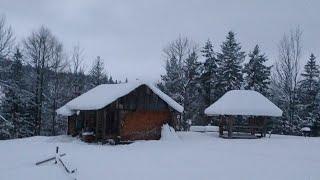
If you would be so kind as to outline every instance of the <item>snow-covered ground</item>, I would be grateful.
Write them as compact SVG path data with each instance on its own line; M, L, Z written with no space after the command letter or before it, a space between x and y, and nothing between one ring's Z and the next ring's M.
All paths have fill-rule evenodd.
M66 136L48 137L36 137L14 140L0 141L0 180L67 180L73 178L66 174L62 167L56 166L52 162L38 166L33 165L36 161L44 159L54 153L57 145L61 147L61 152L67 153L65 160L78 170L76 174L78 180L95 180L99 179L122 180L320 180L320 138L310 138L287 136L278 136L274 135L269 138L251 140L245 139L237 140L221 139L214 133L181 132L177 134L179 139L169 139L157 141L141 141L128 145L120 145L114 146L108 145L86 144L77 139Z

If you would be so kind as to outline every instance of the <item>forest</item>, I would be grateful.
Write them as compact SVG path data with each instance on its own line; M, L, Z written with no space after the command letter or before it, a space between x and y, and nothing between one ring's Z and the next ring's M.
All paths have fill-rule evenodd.
M241 44L237 39L238 34L232 31L226 33L225 40L220 44L216 45L208 39L206 42L194 42L191 38L179 36L158 52L164 54L165 66L165 73L159 77L157 84L161 89L185 108L183 115L183 130L188 130L189 125L207 125L212 120L204 116L204 109L221 97L226 91L237 89L245 89L258 91L267 97L284 111L283 116L273 124L274 132L281 134L300 135L300 129L306 125L314 129L319 129L320 121L319 67L315 55L311 53L308 60L302 59L302 42L303 34L301 28L296 28L287 33L274 45L278 47L277 59L271 61L258 44L249 52L243 51ZM66 133L66 118L57 116L55 110L70 100L100 84L113 83L127 83L128 79L121 81L113 79L111 74L107 73L103 58L99 56L93 60L84 59L84 50L77 43L69 54L63 44L46 25L40 27L21 40L17 40L9 23L3 15L0 19L0 139L8 139L42 135L52 136ZM88 70L84 65L84 61L93 61L92 65ZM270 62L274 65L266 65Z

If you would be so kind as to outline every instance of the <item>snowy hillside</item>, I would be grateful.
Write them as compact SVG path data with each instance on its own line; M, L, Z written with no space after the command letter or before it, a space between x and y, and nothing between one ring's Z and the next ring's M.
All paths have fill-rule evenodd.
M0 180L19 180L23 179L42 180L68 180L72 178L66 174L62 167L56 166L52 162L36 167L34 163L47 157L54 153L56 145L60 146L62 152L66 152L65 160L78 170L76 174L78 180L99 179L126 180L214 180L318 180L320 176L320 158L319 154L320 144L320 139L288 136L273 136L269 138L250 140L234 140L217 138L215 134L209 134L190 132L178 133L179 138L174 140L146 141L141 141L128 145L118 145L118 146L86 144L74 138L65 136L49 137L36 137L14 140L0 141Z

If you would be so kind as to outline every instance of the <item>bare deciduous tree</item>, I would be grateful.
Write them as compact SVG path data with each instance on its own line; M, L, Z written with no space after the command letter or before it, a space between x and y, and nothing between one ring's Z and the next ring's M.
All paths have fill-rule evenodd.
M293 123L296 117L297 95L298 80L300 59L301 59L302 48L301 39L302 35L302 31L298 28L297 28L288 35L285 34L279 44L279 56L277 61L275 65L275 71L273 75L273 83L277 91L279 97L281 97L286 118L288 119L290 123Z
M80 73L78 72L82 72L84 71L83 62L84 61L83 56L83 50L80 46L79 44L73 47L73 49L71 59L71 71L75 74Z
M0 59L3 58L4 58L9 54L13 44L14 40L13 32L11 27L6 24L6 18L4 16L0 16Z
M164 55L166 60L169 60L173 58L177 59L178 61L182 63L191 53L192 52L196 52L197 50L195 43L186 37L182 37L180 36L179 38L172 42L165 48L163 50Z
M52 56L50 68L53 72L53 76L51 80L50 92L51 92L50 100L51 104L52 122L51 131L52 135L56 135L56 113L55 111L58 107L58 101L61 94L61 89L63 89L62 79L61 72L62 72L66 69L67 65L66 56L64 53L63 47L62 43L61 43L56 40L55 40L53 49L52 50Z
M34 91L35 95L35 107L36 115L35 113L34 132L35 135L40 135L41 127L42 123L42 119L44 95L44 91L45 73L48 68L50 64L54 53L53 52L55 48L56 44L56 39L48 28L42 26L39 30L33 32L29 37L24 40L24 45L26 54L29 60L31 65L35 68L36 73L35 89Z

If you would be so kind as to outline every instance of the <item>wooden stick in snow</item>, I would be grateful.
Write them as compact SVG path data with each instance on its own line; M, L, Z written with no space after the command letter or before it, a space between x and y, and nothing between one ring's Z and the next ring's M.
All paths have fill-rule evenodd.
M54 157L49 158L42 161L37 162L36 165L39 165L49 161L54 160L56 159L55 155ZM62 153L64 154L60 154L59 156L62 157L66 155L66 153Z
M57 161L59 157L58 153L59 149L58 145L56 148L55 162L56 165L57 163Z
M67 173L73 173L77 170L75 169L70 171L61 159L59 157L59 161L63 166Z

